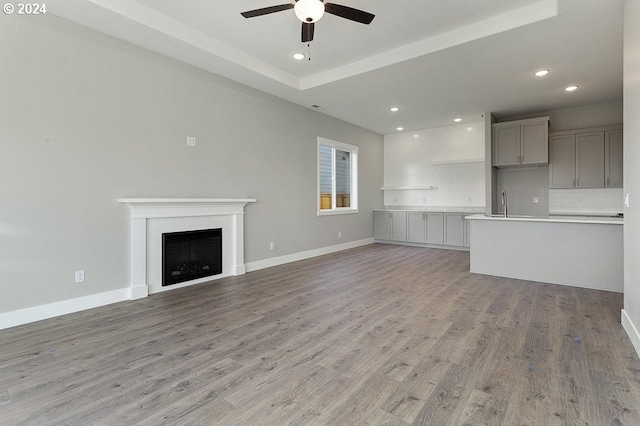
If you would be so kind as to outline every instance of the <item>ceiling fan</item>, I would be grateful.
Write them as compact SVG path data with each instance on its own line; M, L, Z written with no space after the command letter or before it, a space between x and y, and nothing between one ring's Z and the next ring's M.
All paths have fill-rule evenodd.
M284 4L247 11L240 14L246 18L250 18L287 10L293 8L296 15L302 22L302 32L301 36L302 42L308 42L313 40L315 22L321 19L325 12L346 19L368 25L374 19L375 15L361 10L333 3L324 3L324 0L295 0L295 4Z

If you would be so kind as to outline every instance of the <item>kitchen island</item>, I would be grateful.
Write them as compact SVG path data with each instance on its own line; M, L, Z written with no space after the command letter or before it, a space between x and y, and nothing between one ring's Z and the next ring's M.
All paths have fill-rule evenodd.
M623 292L623 219L615 217L578 216L516 217L474 215L466 217L470 223L470 272L475 273L618 292Z

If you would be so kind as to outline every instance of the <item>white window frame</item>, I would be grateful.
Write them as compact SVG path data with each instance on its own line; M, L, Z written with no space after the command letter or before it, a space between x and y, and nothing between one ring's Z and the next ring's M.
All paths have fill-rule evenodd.
M317 212L318 216L359 213L358 206L358 147L324 138L318 136L316 153L317 157L317 188L316 192ZM350 153L350 207L336 207L336 150L342 150ZM320 172L320 146L327 146L332 148L332 209L321 209L320 198L321 193Z

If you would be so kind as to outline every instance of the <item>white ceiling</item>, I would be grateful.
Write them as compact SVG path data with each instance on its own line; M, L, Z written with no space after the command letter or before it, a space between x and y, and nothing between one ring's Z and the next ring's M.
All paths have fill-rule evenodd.
M54 14L304 106L319 105L326 108L323 113L382 134L396 133L400 125L407 131L450 125L454 117L462 117L464 121L478 121L483 112L493 112L498 116L517 115L620 100L622 96L622 42L623 0L331 0L339 4L364 10L377 15L369 26L326 14L315 26L315 37L310 46L311 60L296 61L291 56L297 52L308 54L309 48L300 41L300 24L292 9L246 20L240 12L284 3L288 0L56 0ZM543 79L533 77L533 71L548 67L552 72ZM569 94L562 89L569 84L579 84L579 90ZM395 114L388 110L391 106L401 107Z

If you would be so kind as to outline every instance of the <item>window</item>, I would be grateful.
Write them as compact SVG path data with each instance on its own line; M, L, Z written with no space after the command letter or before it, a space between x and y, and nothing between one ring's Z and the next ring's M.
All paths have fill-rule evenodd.
M318 137L318 215L350 213L357 213L357 165L358 147Z

